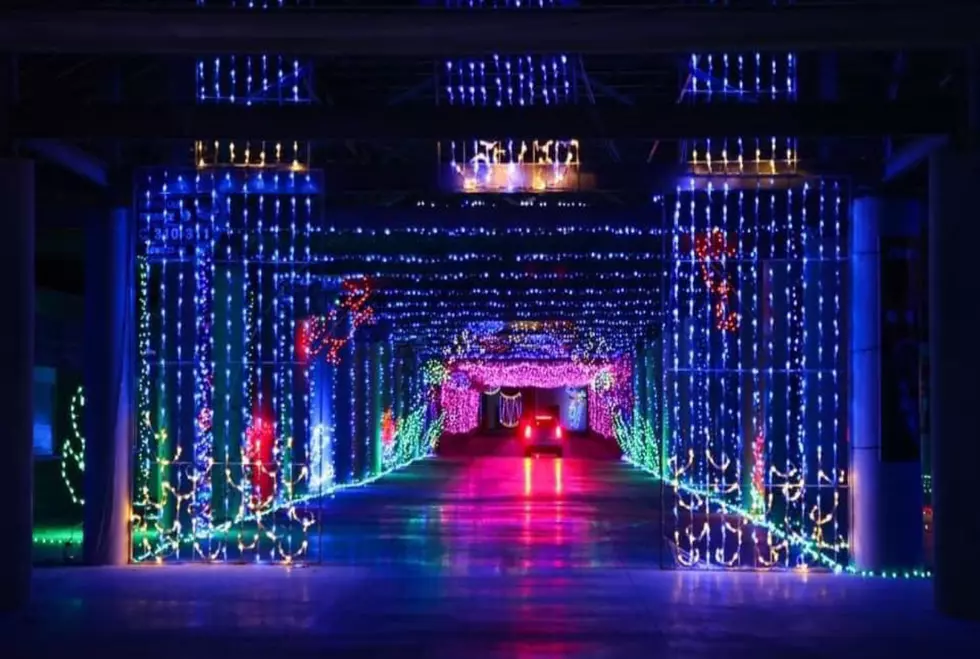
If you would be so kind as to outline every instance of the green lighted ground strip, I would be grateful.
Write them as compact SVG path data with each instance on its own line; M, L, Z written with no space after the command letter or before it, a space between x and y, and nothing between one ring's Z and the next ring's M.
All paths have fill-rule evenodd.
M354 483L336 485L326 490L296 498L278 505L261 515L265 517L288 508L317 499L331 497L337 493L347 490L364 487L374 483L384 477L401 470L421 460L427 459L430 455L424 455L411 459L403 464L392 467L385 471ZM230 521L224 522L205 532L198 532L196 536L197 540L220 538L225 534L238 533L240 525L256 520L256 515L248 515ZM166 542L151 552L145 552L133 558L136 563L154 559L178 546L190 545L195 541L195 534L187 533L176 542ZM134 534L134 538L153 537L152 531L138 534Z
M795 534L788 534L760 517L731 504L720 500L696 488L678 484L680 490L703 497L728 512L742 516L754 524L772 531L776 536L800 547L809 555L819 560L834 571L868 577L909 578L931 578L931 571L925 570L872 572L868 571L859 571L851 567L842 565L826 557L807 540ZM83 535L80 526L35 526L33 534L33 545L38 546L63 546L67 544L81 544ZM340 491L368 485L423 458L418 458L406 464L355 484L337 486L328 491L285 504L284 507L322 496L328 497ZM238 532L239 527L233 525L246 523L253 520L247 518L220 525L208 534L199 534L200 538L210 537L216 538L232 531ZM659 474L653 472L624 458L625 461L644 472L660 478ZM193 537L188 534L182 541L188 543L193 542ZM134 538L141 539L143 534L135 534ZM153 556L152 555L140 557L144 560Z
M82 535L82 530L80 526L43 526L35 525L33 532L33 545L64 545L70 543L81 543Z

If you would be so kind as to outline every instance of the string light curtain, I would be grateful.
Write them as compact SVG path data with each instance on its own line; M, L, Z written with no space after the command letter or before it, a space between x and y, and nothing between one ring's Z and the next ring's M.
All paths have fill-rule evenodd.
M347 323L369 312L363 303L364 282L330 281L313 273L313 256L318 250L323 181L320 173L226 167L205 169L149 169L137 179L141 262L140 293L140 437L148 437L149 479L134 500L134 561L262 561L288 563L316 559L308 549L325 496L344 488L369 484L386 472L431 454L444 423L438 415L428 416L421 395L407 396L383 455L382 407L386 407L388 344L369 338L371 348L355 350L355 341L345 340L335 364L328 350L312 350L304 329L307 319L329 316L334 304L348 307ZM402 389L411 383L412 368L401 371Z
M520 422L523 410L522 399L522 395L520 391L513 394L507 394L501 390L499 405L499 416L501 425L508 428L513 428L518 426Z
M480 397L483 390L496 392L502 388L533 388L552 389L569 387L588 388L588 397L585 406L588 412L589 426L595 432L607 437L613 436L616 413L630 406L630 366L626 360L618 360L585 364L569 361L554 361L466 360L453 363L450 368L457 374L465 374L468 387L448 386L452 376L442 388L440 401L441 409L446 413L446 432L469 432L478 426ZM509 393L501 390L501 423L519 421L522 409L520 393Z
M610 363L600 365L589 385L587 399L587 408L590 431L604 437L612 439L615 435L615 421L618 415L631 409L633 400L632 381L632 367L627 359L619 359Z
M707 52L691 54L688 59L686 84L683 93L688 103L791 103L796 101L798 93L798 57L796 53L775 53L753 52L741 53ZM756 135L693 140L684 144L691 170L697 174L764 175L795 174L798 164L797 141L795 137ZM714 6L721 10L738 8L739 0L701 0L705 4ZM772 5L792 5L792 0L773 0Z
M179 169L146 171L137 181L142 253L146 264L140 292L141 362L140 437L147 436L152 464L147 484L135 493L134 560L294 560L304 552L309 518L289 504L307 485L305 443L311 433L305 384L309 378L306 362L297 354L297 320L313 313L309 275L314 218L319 211L321 183L315 173Z
M586 389L577 387L567 387L564 392L567 397L567 402L565 408L564 426L570 430L583 431L587 429L587 398L588 394Z
M313 66L309 60L292 56L253 53L249 54L225 54L199 59L195 68L196 98L198 103L209 103L243 105L289 105L308 104L314 101L311 80ZM254 140L242 135L240 140L198 140L195 144L195 162L198 167L230 165L252 167L286 167L301 169L310 166L310 147L307 142L295 140L276 141ZM232 6L246 10L263 10L310 6L315 3L310 0L196 0L198 7Z
M441 161L448 164L454 188L466 192L502 192L568 190L576 186L575 171L580 162L580 145L572 136L542 136L536 140L517 140L501 136L478 136L468 141L449 141L439 145ZM452 105L499 107L519 107L535 105L555 106L574 103L576 98L576 78L574 58L566 54L494 54L489 56L446 59L441 66L438 101ZM551 9L576 4L567 0L445 0L448 8L483 10Z
M470 432L476 429L479 425L479 411L481 396L479 391L469 388L460 388L455 386L447 385L441 389L440 408L446 412L445 428L447 433L458 434Z
M140 447L152 445L145 483L135 494L134 559L293 561L305 553L311 516L292 503L309 483L308 456L324 448L320 442L307 446L308 438L330 436L332 429L310 427L307 365L297 352L297 319L311 315L310 281L311 243L321 190L319 177L306 172L306 148L298 144L198 140L190 167L155 170L137 182L146 276L141 276L141 354ZM265 53L202 58L195 64L196 102L250 105L310 103L309 65L296 59ZM287 2L199 2L199 6L227 3L246 10L280 8ZM333 477L321 454L316 455L316 484Z
M847 565L847 477L843 435L841 321L843 186L840 182L797 176L797 141L794 137L760 135L698 140L684 144L693 177L675 191L670 251L672 263L664 320L664 405L667 452L661 468L671 490L664 527L680 566L782 568L818 566L838 570ZM689 103L793 103L798 95L798 59L796 53L699 53L690 55L684 96ZM730 2L710 2L723 10Z
M743 179L740 189L695 179L677 191L673 218L672 263L665 328L665 394L669 433L665 476L670 487L665 528L682 566L843 568L847 560L847 479L844 428L841 296L844 247L842 240L844 188L838 181L814 180L779 187L772 179L759 179L749 188ZM712 282L724 281L730 293L724 316L719 316L717 287L705 280L705 261L709 262Z

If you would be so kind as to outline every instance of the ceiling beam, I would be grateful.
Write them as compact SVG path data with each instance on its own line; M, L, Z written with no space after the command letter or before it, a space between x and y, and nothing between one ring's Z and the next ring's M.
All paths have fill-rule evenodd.
M934 135L918 138L894 150L886 162L882 179L885 182L893 181L911 170L920 163L929 157L932 152L946 144L949 139L944 135Z
M100 160L76 146L56 139L30 139L22 141L22 145L46 161L55 164L100 187L107 187L109 183L109 176L106 164Z
M574 52L586 55L749 50L866 50L966 47L980 42L980 5L976 3L950 3L941 0L887 7L833 3L810 6L749 9L729 11L707 8L612 6L545 12L466 12L418 7L375 10L315 9L284 12L253 12L211 8L80 11L4 10L0 15L0 43L10 52L53 52L193 54L200 53L270 52L314 55L427 56L505 52Z
M10 133L14 138L174 140L205 139L312 139L439 139L467 141L481 135L533 140L560 138L591 139L684 139L749 135L815 137L872 137L952 133L965 123L965 113L950 102L935 100L930 102L814 103L755 105L706 104L686 105L600 106L605 128L601 130L592 119L590 107L481 108L449 107L401 107L394 116L388 107L299 106L261 107L202 105L198 106L80 105L21 104L8 108Z

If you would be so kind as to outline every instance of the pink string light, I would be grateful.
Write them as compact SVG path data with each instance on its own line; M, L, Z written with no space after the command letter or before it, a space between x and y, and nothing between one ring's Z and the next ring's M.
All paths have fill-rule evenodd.
M468 433L476 429L479 423L479 409L481 392L471 388L463 389L450 386L443 386L441 392L441 407L446 412L445 425L445 432L452 434Z
M473 360L453 363L453 369L466 373L474 384L486 388L508 387L525 388L531 387L548 389L569 386L589 386L603 366L566 361L551 362L529 361L488 361L484 362Z
M454 362L450 367L453 373L466 374L460 381L469 381L469 387L455 386L450 382L443 386L440 395L441 406L446 413L446 432L453 434L471 432L478 427L481 392L501 387L550 389L568 387L588 387L589 421L592 431L606 437L613 436L615 415L617 410L629 407L631 392L630 364L626 360L589 364L570 361L545 362L541 361L492 361L466 360Z

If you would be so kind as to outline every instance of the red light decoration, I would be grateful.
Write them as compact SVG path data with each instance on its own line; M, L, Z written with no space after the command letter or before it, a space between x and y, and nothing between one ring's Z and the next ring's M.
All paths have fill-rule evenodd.
M752 491L751 509L755 512L759 513L764 512L766 506L765 483L765 437L761 432L756 435L752 444Z
M340 303L325 316L309 318L302 324L298 340L298 353L302 358L309 360L322 353L328 363L337 365L340 360L340 352L361 325L374 323L374 311L369 302L374 291L371 283L366 277L357 277L343 280ZM349 320L345 333L342 321Z
M739 328L740 318L739 313L732 311L734 288L721 265L721 259L728 257L735 257L737 253L734 245L729 245L726 234L716 228L703 235L695 237L695 255L700 264L702 279L710 294L715 297L714 308L717 328L722 331L735 332Z
M397 430L397 425L391 409L389 408L384 411L381 422L381 436L383 445L388 446L394 442Z
M246 455L251 468L252 499L251 506L255 509L262 509L272 502L274 495L276 475L274 452L275 437L273 425L261 416L255 415L250 426L246 431Z

